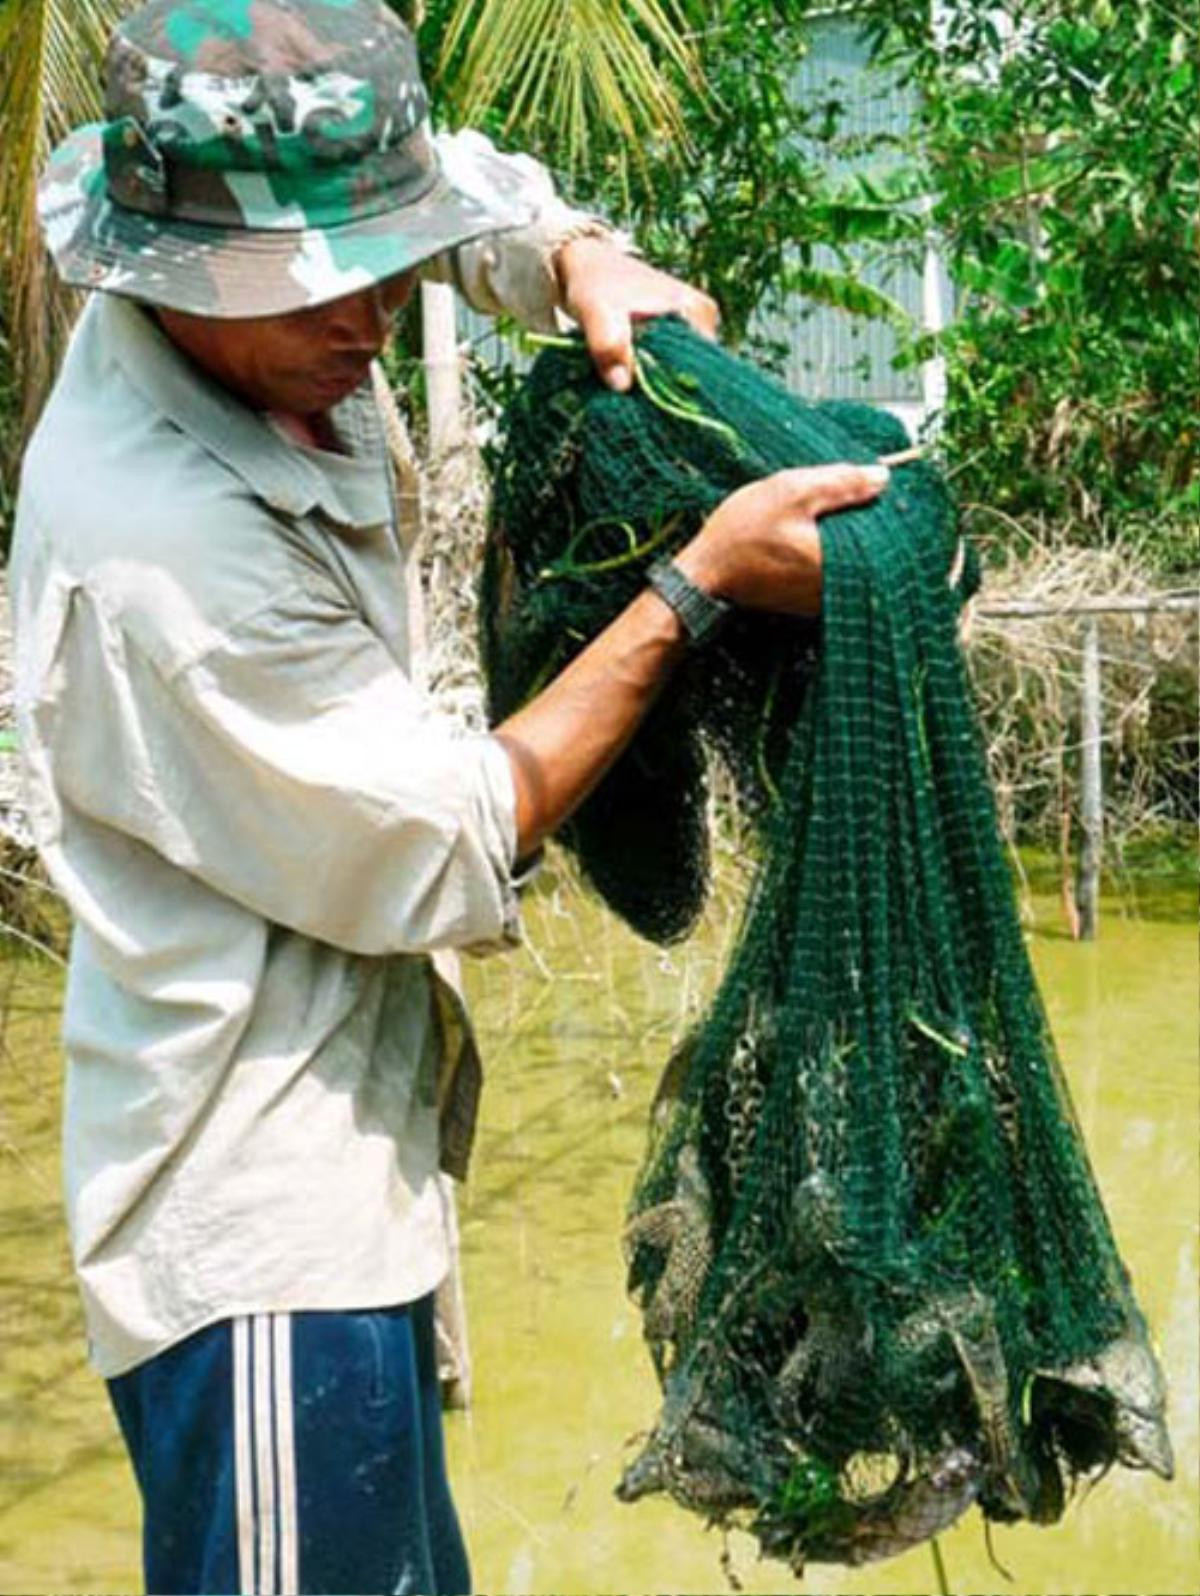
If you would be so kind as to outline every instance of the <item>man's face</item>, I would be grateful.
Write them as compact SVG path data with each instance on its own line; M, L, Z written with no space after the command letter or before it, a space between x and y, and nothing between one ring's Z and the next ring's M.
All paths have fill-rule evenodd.
M393 315L409 299L414 273L408 272L328 303L280 315L238 319L213 318L162 308L157 313L161 325L173 342L208 374L255 409L304 416L326 413L346 397L366 378L369 363L382 351Z

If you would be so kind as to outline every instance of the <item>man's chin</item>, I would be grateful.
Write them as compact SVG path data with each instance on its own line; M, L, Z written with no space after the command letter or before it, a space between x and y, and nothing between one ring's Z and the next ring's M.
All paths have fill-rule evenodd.
M303 408L297 406L301 414L331 409L358 389L369 376L369 364L353 371L322 377L307 378L302 388L297 388L297 396L304 399Z

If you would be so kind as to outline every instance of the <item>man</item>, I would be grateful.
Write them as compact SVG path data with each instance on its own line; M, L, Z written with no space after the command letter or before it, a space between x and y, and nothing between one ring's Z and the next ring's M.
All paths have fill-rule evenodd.
M65 1012L67 1204L94 1364L109 1384L145 1502L145 1573L150 1591L466 1591L470 1576L443 1468L429 1297L447 1266L439 1166L464 1171L479 1075L460 1012L431 971L431 950L511 943L518 923L513 869L565 818L622 749L687 641L718 601L812 611L821 585L815 514L872 497L887 473L844 468L786 473L731 497L680 555L669 601L650 588L542 694L488 738L457 735L408 681L403 564L368 371L418 268L455 282L473 303L544 326L571 312L614 386L630 383L630 318L675 309L712 331L712 303L622 252L599 224L560 204L541 171L468 135L434 144L410 36L375 0L151 0L112 41L104 125L76 132L54 159L41 192L46 233L64 277L95 288L25 463L13 560L19 719L35 836L76 920Z

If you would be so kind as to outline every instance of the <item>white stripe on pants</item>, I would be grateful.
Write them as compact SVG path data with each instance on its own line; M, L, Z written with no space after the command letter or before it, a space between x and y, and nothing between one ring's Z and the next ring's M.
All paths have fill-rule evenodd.
M291 1361L291 1316L282 1313L239 1316L233 1320L233 1364L236 1498L239 1582L243 1596L294 1596L299 1589L297 1520Z

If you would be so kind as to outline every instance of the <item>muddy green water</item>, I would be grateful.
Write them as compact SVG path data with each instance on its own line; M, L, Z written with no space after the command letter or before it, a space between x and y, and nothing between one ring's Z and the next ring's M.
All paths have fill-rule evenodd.
M475 1395L472 1411L449 1418L452 1471L481 1592L697 1592L726 1590L721 1536L662 1500L622 1507L611 1494L623 1457L656 1412L656 1390L624 1287L618 1238L652 1088L672 1041L708 991L736 916L733 895L717 905L705 936L669 957L639 944L547 874L527 909L528 949L466 970L490 1074L474 1172L460 1203ZM1098 945L1077 947L1064 938L1053 901L1037 899L1030 941L1109 1211L1168 1368L1178 1473L1173 1485L1119 1471L1076 1502L1055 1529L997 1528L993 1543L1012 1585L989 1563L976 1514L942 1540L952 1590L1181 1596L1200 1590L1200 1501L1198 1421L1197 1218L1200 1207L1198 992L1194 906L1184 894L1142 897L1138 916L1109 905ZM58 1199L55 973L16 961L0 977L10 1011L0 1059L0 1591L118 1592L139 1589L137 1503L99 1382L85 1369ZM747 1592L916 1593L936 1588L928 1547L869 1569L812 1568L803 1581L756 1559L752 1542L734 1535L726 1550Z

